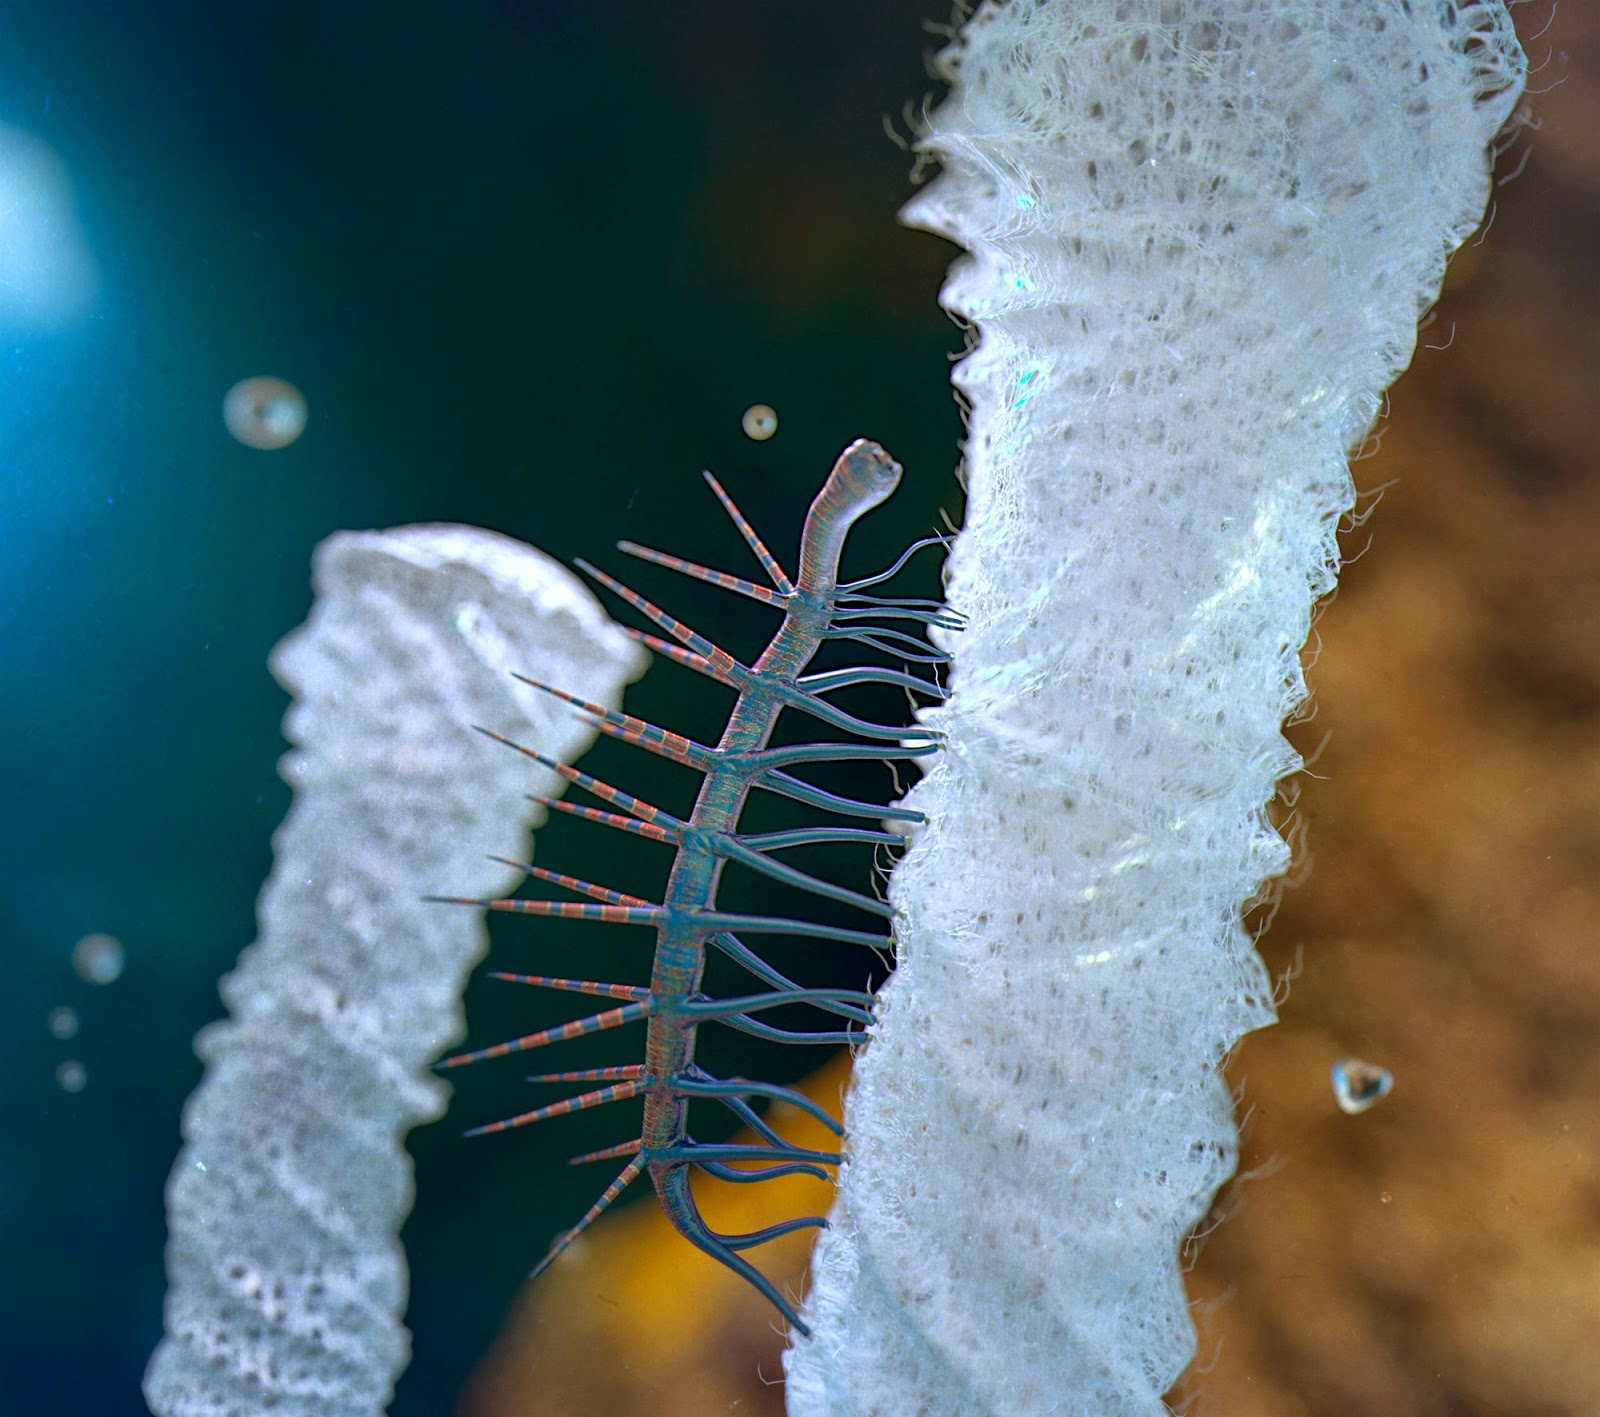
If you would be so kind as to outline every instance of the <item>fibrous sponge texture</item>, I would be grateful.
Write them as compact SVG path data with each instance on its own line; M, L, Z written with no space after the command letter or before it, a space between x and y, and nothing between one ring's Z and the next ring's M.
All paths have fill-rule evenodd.
M294 747L281 766L296 798L274 841L276 863L259 901L260 935L221 986L232 1016L196 1039L207 1073L184 1112L185 1145L170 1180L166 1336L149 1366L144 1393L158 1417L365 1417L382 1412L410 1348L402 1323L407 1274L398 1236L413 1190L404 1132L441 1114L447 1090L426 1068L463 1031L459 998L465 975L487 946L481 914L422 901L428 890L501 895L517 876L486 853L525 859L531 813L526 773L505 774L502 756L471 725L524 734L569 759L593 732L509 676L516 669L613 706L644 658L570 574L531 547L473 528L439 526L334 535L317 550L312 618L274 651L273 671L295 698L284 727Z
M830 1230L819 1241L807 1314L816 1335L789 1353L788 1409L803 1415L1153 1414L1194 1351L1178 1248L1235 1164L1236 1132L1219 1063L1240 1034L1272 1020L1271 989L1240 912L1288 856L1264 815L1278 779L1299 765L1280 727L1305 694L1298 658L1315 600L1335 584L1337 522L1353 501L1347 459L1414 347L1417 316L1435 297L1448 254L1479 221L1488 189L1488 145L1517 101L1523 61L1502 5L1441 0L1016 0L980 8L946 58L955 80L924 141L943 169L904 215L963 244L943 299L978 335L955 380L969 403L967 522L949 562L949 599L969 625L954 641L953 697L932 716L948 735L946 752L909 798L930 820L892 878L900 956L849 1103L850 1150Z

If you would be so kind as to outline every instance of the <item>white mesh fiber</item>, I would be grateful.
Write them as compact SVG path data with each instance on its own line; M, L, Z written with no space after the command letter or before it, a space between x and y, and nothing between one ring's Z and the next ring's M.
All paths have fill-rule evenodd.
M410 1350L402 1320L408 1279L397 1233L411 1205L412 1176L403 1134L442 1113L448 1088L426 1069L462 1032L460 989L488 943L481 912L423 902L424 893L501 895L520 878L488 854L526 859L532 790L555 793L562 785L471 730L480 723L569 759L595 735L573 713L509 677L513 669L613 706L645 658L568 571L532 548L474 527L425 526L332 536L317 549L313 572L318 595L309 621L275 649L271 667L295 697L284 724L294 748L281 762L295 801L274 839L275 865L258 903L260 934L221 985L231 1017L204 1030L195 1042L207 1072L183 1112L184 1147L169 1181L166 1332L146 1374L145 1395L157 1417L369 1417L382 1412Z
M1019 0L980 8L947 58L957 77L925 140L944 170L903 215L966 246L943 291L946 306L978 328L955 382L970 403L967 522L950 559L949 599L970 625L954 638L953 698L936 714L949 748L909 798L930 820L892 880L901 953L849 1103L850 1154L805 1311L816 1334L788 1354L788 1405L795 1417L946 1417L1153 1414L1194 1351L1177 1250L1235 1164L1236 1133L1219 1061L1242 1032L1272 1021L1269 980L1240 922L1241 905L1286 864L1287 849L1263 816L1278 779L1298 765L1279 725L1305 693L1296 654L1337 569L1336 523L1353 499L1346 458L1413 350L1418 313L1434 299L1448 254L1480 219L1489 185L1486 147L1517 101L1523 60L1500 4L1412 0Z

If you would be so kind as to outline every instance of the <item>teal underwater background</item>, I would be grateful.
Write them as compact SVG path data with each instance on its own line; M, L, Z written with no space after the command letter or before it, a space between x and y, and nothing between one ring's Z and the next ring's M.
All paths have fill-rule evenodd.
M61 0L0 6L0 120L49 144L69 174L100 289L82 318L49 332L0 326L0 647L6 755L0 925L8 977L0 1008L6 1055L0 1194L0 1414L140 1414L139 1378L160 1333L164 1188L184 1099L200 1078L190 1039L221 1012L215 982L257 932L252 909L289 796L275 769L286 697L266 672L268 650L307 614L311 549L333 530L430 521L470 522L615 568L614 540L626 536L745 573L748 561L697 475L712 467L785 556L831 458L853 436L879 438L908 468L902 492L859 528L846 569L871 570L960 510L954 474L960 425L945 378L961 339L934 303L950 248L895 224L913 161L883 129L929 91L930 0L572 4L127 5ZM408 1229L415 1355L392 1412L445 1413L529 1267L600 1182L559 1165L565 1155L616 1140L614 1121L464 1144L461 1129L522 1106L517 1070L467 1075L448 1119L413 1136L420 1199ZM276 453L244 448L222 427L222 394L255 373L291 380L310 403L305 436ZM636 580L740 653L759 647L769 615L646 569ZM568 824L540 860L629 889L651 886L666 864ZM659 664L629 698L634 712L694 733L712 732L722 706L692 674ZM670 808L693 784L625 748L603 749L593 769ZM554 1017L477 981L467 997L475 1043ZM73 944L95 931L124 942L126 971L99 987L73 973ZM501 967L530 968L527 922L511 922L493 946ZM778 436L758 444L741 432L740 413L758 401L779 411ZM569 972L583 945L555 929L539 962ZM790 1078L812 1063L778 1053L740 1064ZM46 1020L65 1005L81 1020L75 1038L55 1038ZM860 961L817 957L814 977L847 977ZM932 594L938 566L931 556L906 583ZM57 1084L69 1060L86 1070L81 1092Z

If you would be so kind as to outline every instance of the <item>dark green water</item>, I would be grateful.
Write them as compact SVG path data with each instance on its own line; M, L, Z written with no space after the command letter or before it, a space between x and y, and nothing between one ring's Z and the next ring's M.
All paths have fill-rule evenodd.
M269 648L305 616L311 548L336 528L463 520L615 566L610 542L627 536L742 571L746 562L696 475L711 466L787 553L806 503L841 445L858 434L879 438L907 465L905 488L859 529L850 568L872 569L959 504L952 476L959 425L945 382L957 336L934 305L949 248L894 224L911 161L884 137L880 120L927 92L928 0L778 3L189 6L63 2L0 6L0 121L48 142L69 173L101 288L86 317L50 334L0 326L0 645L6 754L0 934L10 985L0 997L7 1060L0 1200L0 1414L139 1414L139 1377L160 1331L164 1183L177 1149L179 1108L200 1075L189 1041L220 1010L214 983L256 931L252 908L289 795L275 774L284 697L264 669ZM561 1168L560 1157L616 1138L575 1118L561 1136L464 1145L460 1128L522 1106L516 1071L483 1071L445 1122L413 1137L421 1198L409 1229L416 1356L393 1411L445 1413L526 1270L599 1183ZM222 429L220 400L238 378L264 372L295 382L311 405L306 435L275 454L244 449ZM718 711L691 674L661 664L629 699L634 712L702 734ZM576 829L551 863L634 890L666 862L616 854ZM754 650L771 618L687 589L672 603L741 652ZM128 966L115 984L91 986L72 972L72 945L95 930L124 941ZM621 749L602 761L631 789L673 807L688 785ZM515 1007L479 984L468 994L475 1041L492 1041ZM779 410L778 436L750 442L739 415L758 400ZM63 1004L80 1015L75 1039L53 1038L46 1017ZM87 1070L82 1092L62 1091L56 1070L71 1059ZM764 1054L745 1066L792 1077L803 1063ZM518 950L515 921L495 949Z

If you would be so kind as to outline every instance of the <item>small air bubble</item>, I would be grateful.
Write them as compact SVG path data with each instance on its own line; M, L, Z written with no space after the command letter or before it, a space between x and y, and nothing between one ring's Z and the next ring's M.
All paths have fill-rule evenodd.
M254 376L236 383L227 393L223 401L223 418L228 431L241 443L258 450L278 450L299 439L307 423L307 403L302 393L287 381L271 376Z
M87 1069L81 1062L70 1060L60 1064L56 1070L56 1081L62 1091L72 1094L82 1092L87 1084Z
M742 428L746 436L756 441L764 441L771 438L776 432L778 427L778 416L773 408L765 404L755 404L746 409L742 417Z
M1335 1063L1330 1071L1336 1103L1345 1114L1354 1115L1365 1111L1392 1091L1393 1077L1389 1070L1359 1058L1345 1057Z
M125 950L120 940L106 933L93 933L81 939L72 950L72 967L81 979L93 984L109 984L118 979L123 971L125 963Z
M68 1006L59 1006L50 1010L47 1019L47 1025L53 1037L64 1042L77 1036L80 1026L80 1020L76 1010Z

